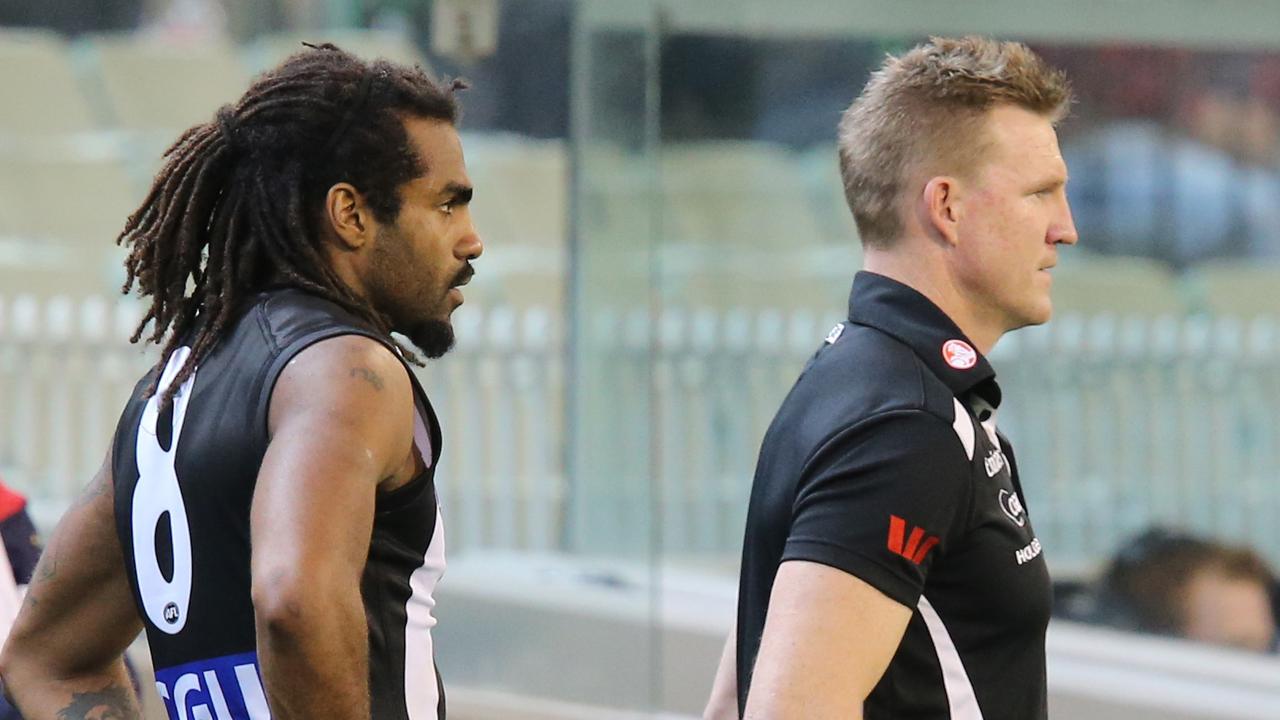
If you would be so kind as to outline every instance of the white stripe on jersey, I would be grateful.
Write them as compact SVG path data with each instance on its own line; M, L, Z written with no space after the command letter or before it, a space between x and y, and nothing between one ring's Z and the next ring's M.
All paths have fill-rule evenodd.
M0 546L0 643L7 637L22 603L22 592L16 583L16 579L6 551Z
M969 414L967 410L959 400L953 398L955 415L953 423L953 428L962 443L968 458L972 460L975 452L976 432Z
M439 700L438 684L435 669L431 629L437 622L432 613L435 604L433 592L445 569L445 556L442 518L437 508L435 529L422 564L410 577L411 596L406 605L405 650L405 695L409 720L436 720Z
M955 645L941 619L926 597L922 595L919 600L918 608L932 638L941 668L950 712L950 720L984 720L973 689Z
M415 444L427 468L431 467L433 453L433 449L431 444L430 435L427 430L425 421L419 412L415 411L414 424L414 436Z
M432 613L435 605L434 591L446 567L443 520L437 504L434 532L425 553L423 563L409 578L411 593L406 606L404 681L405 697L409 720L438 720L439 688L436 673L431 629L437 622ZM415 412L415 440L424 461L430 465L432 454L429 435L423 418Z

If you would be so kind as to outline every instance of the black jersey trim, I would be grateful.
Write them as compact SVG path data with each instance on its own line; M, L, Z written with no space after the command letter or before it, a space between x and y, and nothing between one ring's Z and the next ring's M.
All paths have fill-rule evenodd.
M290 343L282 349L266 371L258 397L256 426L265 438L269 438L269 410L274 388L285 366L295 357L310 346L327 339L350 335L368 337L394 353L392 346L383 338L372 332L349 326L327 327L304 335Z

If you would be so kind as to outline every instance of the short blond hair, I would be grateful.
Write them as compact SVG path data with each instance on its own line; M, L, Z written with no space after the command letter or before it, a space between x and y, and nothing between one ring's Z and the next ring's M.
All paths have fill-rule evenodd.
M838 137L840 169L846 198L865 246L888 247L903 231L900 202L908 174L927 162L949 174L960 174L976 168L989 142L983 135L987 111L998 104L1010 104L1042 115L1055 124L1065 116L1073 97L1064 73L1052 68L1023 44L971 36L962 38L935 38L899 56L889 56L841 118Z

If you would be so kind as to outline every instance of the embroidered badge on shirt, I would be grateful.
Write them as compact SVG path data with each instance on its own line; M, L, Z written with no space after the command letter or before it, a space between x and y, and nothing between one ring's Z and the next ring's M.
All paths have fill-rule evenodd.
M963 340L952 339L943 344L942 351L943 356L948 365L955 369L964 370L970 369L977 364L977 354L973 347Z
M913 528L908 538L906 531L908 525L904 519L895 515L891 515L887 546L890 551L907 559L916 565L920 565L931 550L940 542L940 538L936 536L928 536L924 528L918 526Z
M1017 494L1002 488L999 492L999 504L1006 515L1019 527L1024 527L1026 523L1025 510L1023 505Z

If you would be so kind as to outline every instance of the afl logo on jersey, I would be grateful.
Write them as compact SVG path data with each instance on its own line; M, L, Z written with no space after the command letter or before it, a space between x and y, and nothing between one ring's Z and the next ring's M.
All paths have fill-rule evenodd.
M999 504L1006 515L1019 527L1024 527L1026 523L1025 510L1023 505L1017 494L1002 488L999 492Z
M177 623L180 618L180 612L176 603L170 602L163 607L163 618L165 622L171 625Z
M963 340L952 339L943 344L942 353L945 361L950 367L961 370L969 370L977 364L977 354L973 347Z

